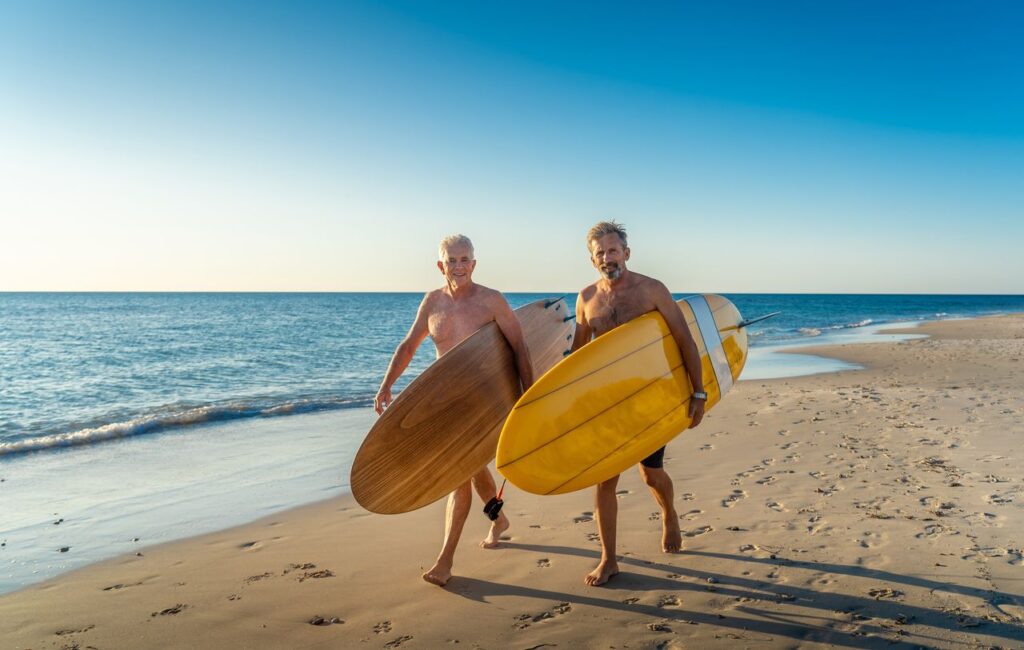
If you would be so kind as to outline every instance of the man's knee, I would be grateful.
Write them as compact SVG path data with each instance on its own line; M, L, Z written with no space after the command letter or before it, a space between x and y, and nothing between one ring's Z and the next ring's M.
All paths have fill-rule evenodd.
M646 485L653 488L658 487L664 483L668 476L664 469L658 468L651 468L641 465L640 470L641 475Z
M471 482L469 481L461 485L451 492L449 496L450 500L454 500L461 501L472 498L472 491Z

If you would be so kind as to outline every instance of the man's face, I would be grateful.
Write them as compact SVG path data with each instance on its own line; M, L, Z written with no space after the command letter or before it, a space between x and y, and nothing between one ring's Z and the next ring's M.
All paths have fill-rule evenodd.
M476 262L472 255L470 247L464 244L453 244L446 248L444 258L438 262L438 266L448 283L455 287L463 286L471 282L471 278Z
M624 246L620 237L614 233L610 233L590 242L591 256L592 263L605 279L613 281L619 278L626 267L625 263L629 258L629 248Z

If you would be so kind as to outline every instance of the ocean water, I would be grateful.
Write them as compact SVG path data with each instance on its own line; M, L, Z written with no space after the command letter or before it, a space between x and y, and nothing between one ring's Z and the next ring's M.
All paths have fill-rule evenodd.
M348 466L374 416L369 407L391 355L413 319L421 294L206 294L0 293L0 594L93 562L157 543L243 523L282 509L339 494L347 488ZM783 314L750 328L751 354L743 378L756 379L840 370L849 364L805 355L775 353L801 344L881 340L875 332L893 324L1024 311L1024 296L759 295L728 295L747 318L779 310ZM433 346L426 341L397 386L399 390L433 361ZM507 295L513 307L561 293Z
M373 294L234 294L0 293L0 457L143 434L152 434L215 421L282 416L369 406L393 351L411 323L421 296L409 293ZM843 334L871 332L887 324L1018 311L1024 311L1024 296L902 296L738 294L729 296L747 317L781 310L781 315L750 327L751 348L825 342ZM425 343L396 387L400 389L433 361L433 346ZM509 302L515 307L555 294L508 294Z

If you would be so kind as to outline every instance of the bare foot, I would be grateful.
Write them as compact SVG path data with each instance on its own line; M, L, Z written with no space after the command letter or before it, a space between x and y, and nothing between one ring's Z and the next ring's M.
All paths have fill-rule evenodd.
M603 559L594 570L585 576L584 583L590 586L599 586L607 583L609 579L619 573L619 569L616 560L604 561Z
M422 578L429 583L444 587L452 576L450 563L443 563L439 560L431 569L422 575Z
M682 545L681 533L677 517L673 515L671 518L667 517L663 517L663 532L662 547L664 553L677 553L681 551Z
M510 527L510 523L507 517L502 512L497 519L493 521L489 532L486 538L479 543L480 547L487 549L492 549L500 546L500 536Z

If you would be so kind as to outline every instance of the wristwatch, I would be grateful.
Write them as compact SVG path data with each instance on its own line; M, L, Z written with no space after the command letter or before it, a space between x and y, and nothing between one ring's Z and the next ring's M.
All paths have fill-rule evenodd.
M708 396L706 392L702 391L695 391L692 396L694 398L706 401Z

